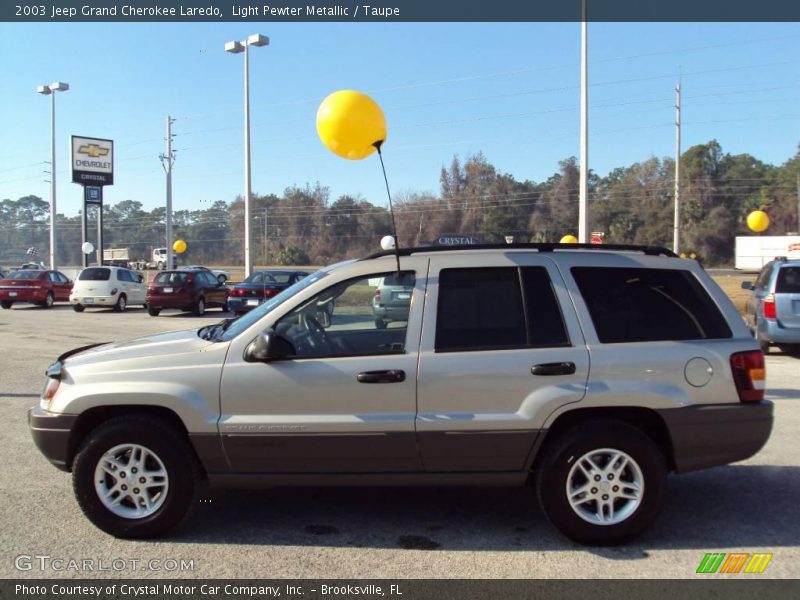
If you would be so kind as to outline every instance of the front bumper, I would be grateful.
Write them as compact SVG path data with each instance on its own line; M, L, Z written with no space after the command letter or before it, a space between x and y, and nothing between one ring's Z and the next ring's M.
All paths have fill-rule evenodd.
M755 403L738 403L692 406L683 408L658 410L666 425L672 441L674 461L677 473L729 464L749 458L755 454L766 444L772 430L774 404L768 400Z
M39 449L51 463L59 469L65 471L69 471L71 467L68 463L69 455L69 444L72 428L78 415L70 415L51 413L42 409L38 404L28 410L28 422L34 442Z

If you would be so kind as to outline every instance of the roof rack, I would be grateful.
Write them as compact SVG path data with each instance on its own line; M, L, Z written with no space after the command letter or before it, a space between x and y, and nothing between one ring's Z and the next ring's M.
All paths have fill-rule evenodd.
M552 252L558 250L629 251L641 252L649 256L657 256L678 257L674 252L666 248L657 246L614 244L595 244L577 243L571 244L549 243L497 243L495 244L480 244L449 246L434 246L401 248L396 252L402 256L425 252L484 250L523 249L536 250L540 252ZM395 250L385 250L366 256L359 260L368 260L395 254Z

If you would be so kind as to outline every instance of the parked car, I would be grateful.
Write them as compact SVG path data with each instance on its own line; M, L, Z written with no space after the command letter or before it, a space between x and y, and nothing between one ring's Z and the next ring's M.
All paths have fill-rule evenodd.
M90 521L112 535L129 538L158 536L181 522L206 486L369 485L535 485L544 514L565 536L587 545L624 543L649 528L664 504L668 471L680 473L748 459L767 442L773 424L773 404L764 399L764 356L732 302L695 261L681 260L668 250L640 246L620 247L543 244L498 245L402 249L326 267L243 316L183 332L173 332L69 351L49 367L44 395L28 416L35 444L56 467L71 472L77 501ZM375 326L372 301L376 279L396 276L398 259L402 284L412 288L407 318L382 329ZM326 328L317 320L318 306L335 300L332 327ZM39 518L59 519L51 509Z
M408 321L410 301L413 292L414 276L395 274L381 278L373 297L373 315L376 328L386 328L391 321Z
M286 270L267 270L253 273L242 282L233 286L228 301L228 307L230 311L238 315L246 313L284 290L310 274L306 271Z
M27 263L23 263L17 270L45 270L46 268L43 262L29 262Z
M191 271L184 270L164 271L158 273L148 286L146 297L148 311L151 316L158 316L163 308L175 308L201 316L205 313L206 308L219 307L225 312L229 288L222 283L208 270L199 269Z
M789 260L785 258L777 258L764 266L755 282L743 282L742 287L753 291L746 303L745 319L752 333L756 337L763 352L768 353L771 345L775 344L785 353L795 354L800 353L800 260Z
M118 312L124 312L129 305L145 305L145 286L143 276L139 273L128 268L109 266L96 266L83 269L79 274L72 289L69 300L76 312L83 312L86 307L112 307Z
M56 301L68 301L73 284L71 280L59 271L43 270L17 270L5 275L0 282L0 304L3 309L10 309L15 302L26 302L40 305L45 308L52 307Z
M218 269L211 269L203 266L197 265L186 265L188 266L179 267L179 270L205 270L211 272L218 281L220 283L225 284L229 279L229 273L226 271Z

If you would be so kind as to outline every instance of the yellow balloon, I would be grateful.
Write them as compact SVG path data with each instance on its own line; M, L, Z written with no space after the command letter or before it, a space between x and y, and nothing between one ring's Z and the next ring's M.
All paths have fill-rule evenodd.
M179 240L181 239L175 241L173 245L173 249L176 253L181 254L187 250L187 243L183 240Z
M561 238L559 243L566 244L574 244L578 243L578 239L573 235L571 234L567 234Z
M368 156L376 150L375 143L385 141L387 134L385 117L380 107L372 98L360 92L351 90L341 90L331 94L325 98L318 108L316 119L317 132L324 145L335 154L346 159L359 160Z
M766 213L760 210L750 212L746 219L748 228L755 232L763 232L769 225L769 219Z

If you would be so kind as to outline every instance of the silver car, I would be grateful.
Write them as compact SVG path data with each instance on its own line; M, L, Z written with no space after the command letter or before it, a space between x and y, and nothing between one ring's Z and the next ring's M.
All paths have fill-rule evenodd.
M788 260L784 258L779 258L764 265L755 283L743 282L742 287L753 291L747 301L745 318L753 334L757 339L764 353L768 353L772 344L777 345L784 353L795 354L800 353L800 260Z
M72 474L77 501L90 521L115 537L154 537L178 525L189 513L202 486L371 485L535 485L545 515L565 536L587 545L624 543L645 531L662 509L668 472L680 473L743 460L758 452L770 436L774 406L764 399L764 356L732 303L696 262L682 260L657 247L506 245L399 250L399 270L393 250L328 267L308 276L244 316L200 328L75 349L60 356L49 369L42 399L28 414L37 447L57 467ZM391 327L375 328L375 282L382 279L399 296ZM320 306L332 306L329 324L319 322Z

